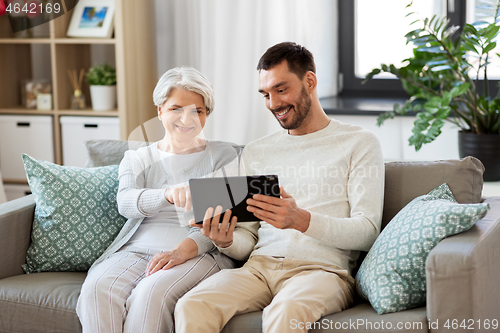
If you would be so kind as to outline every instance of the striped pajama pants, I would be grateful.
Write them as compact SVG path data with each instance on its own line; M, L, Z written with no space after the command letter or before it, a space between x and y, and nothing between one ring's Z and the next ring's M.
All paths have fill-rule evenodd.
M220 267L210 252L200 255L168 270L161 270L145 278L145 272L148 262L157 251L130 247L117 252L94 268L89 274L83 284L77 307L77 313L83 328L83 333L94 333L129 332L133 333L174 332L173 314L175 305L180 297L203 280L224 268L233 267Z

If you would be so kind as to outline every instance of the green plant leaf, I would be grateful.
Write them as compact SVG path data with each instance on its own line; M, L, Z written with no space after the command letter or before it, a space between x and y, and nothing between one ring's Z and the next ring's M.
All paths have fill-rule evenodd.
M420 19L416 19L418 20L415 20L409 24L410 26L418 22L420 22Z
M453 96L452 96L451 92L447 91L446 90L443 94L442 100L441 104L444 106L448 106L451 102Z
M411 147L412 145L415 147L415 151L419 151L424 143L425 135L421 133L416 133L410 137L408 141Z
M452 69L450 65L443 65L441 66L436 66L431 68L431 71L436 72L446 70L450 70Z
M471 24L471 25L475 27L477 26L481 26L490 24L489 22L485 21L477 21Z
M102 65L96 65L90 68L85 77L87 82L91 85L116 85L116 72L115 68L107 64Z
M464 83L460 82L457 86L453 87L450 92L453 98L461 95L463 94L469 89L470 85L469 83Z
M447 106L439 109L439 110L436 114L436 118L439 119L445 119L449 116L451 111L451 107Z
M416 117L409 142L418 150L425 144L431 142L440 134L445 120L450 121L464 129L479 133L500 132L500 88L497 101L492 101L487 88L482 96L477 92L475 72L486 70L492 61L488 54L496 49L496 39L500 33L500 8L499 1L487 1L483 6L493 9L495 14L481 14L489 19L480 19L472 24L466 24L461 31L458 26L450 26L449 19L435 16L413 21L423 23L423 28L413 29L405 35L406 43L413 46L413 56L404 60L403 65L383 64L366 79L372 78L375 73L384 72L395 74L401 82L403 87L411 97L404 105L395 106L394 110L380 115L377 121L379 125L385 120L409 111L416 112ZM406 17L416 16L414 11L410 9ZM494 23L488 23L493 15ZM495 54L500 58L500 52ZM453 114L453 118L448 118Z
M491 128L491 132L494 133L500 133L500 117L497 118L499 119L495 121Z
M458 26L450 26L444 31L441 37L442 39L446 39L450 37L458 31L460 27Z
M446 51L440 46L436 47L426 47L418 48L418 51L421 52L438 53L446 53Z
M438 112L440 107L441 107L441 101L439 100L430 100L424 104L424 107L425 111L431 114L434 114ZM423 115L426 113L421 113L417 116Z
M445 58L441 60L437 60L441 58L436 57L435 60L429 61L427 63L428 66L435 66L439 65L448 64L450 60L444 57L442 58Z
M389 119L393 119L395 115L396 114L392 111L386 111L386 112L379 114L379 116L377 118L377 126L379 126L379 127L383 124L385 120Z
M479 51L478 51L473 43L467 42L465 42L461 45L467 50L473 52L479 55Z
M437 138L441 133L441 128L443 127L444 123L444 121L440 119L437 119L433 121L426 134L426 140L431 140L428 142L431 142Z
M364 84L369 80L373 78L373 76L374 76L380 73L381 71L380 69L376 68L371 71L371 72L367 74L365 78L362 82L362 84Z
M430 43L434 41L427 36L423 36L425 37L420 37L412 39L411 42L416 46L425 46Z
M421 112L416 115L417 120L414 122L418 122L419 124L423 124L427 123L431 120L434 119L434 115L432 113L425 112ZM427 127L427 126L428 125L424 126Z
M491 42L493 43L490 43L484 48L482 53L484 54L489 52L495 48L496 46L496 42Z

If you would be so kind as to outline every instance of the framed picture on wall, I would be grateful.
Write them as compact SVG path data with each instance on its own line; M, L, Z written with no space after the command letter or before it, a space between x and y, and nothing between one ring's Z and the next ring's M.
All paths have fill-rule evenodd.
M113 20L115 9L114 0L80 0L74 8L69 26L67 32L67 37L96 37L111 38L113 31Z

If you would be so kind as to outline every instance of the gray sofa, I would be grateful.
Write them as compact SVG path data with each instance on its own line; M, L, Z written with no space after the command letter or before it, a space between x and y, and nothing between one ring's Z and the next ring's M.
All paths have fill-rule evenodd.
M487 215L468 231L442 240L431 252L426 263L427 295L427 306L391 314L377 315L369 303L359 300L348 310L322 318L311 332L479 332L491 331L493 320L500 320L499 304L500 300L500 196L486 199L492 207ZM35 205L32 195L0 205L0 332L81 332L81 327L75 312L75 306L86 272L48 273L24 274L21 268L28 248ZM459 203L475 203L481 201L483 165L473 157L461 160L428 162L392 162L386 164L386 177L383 225L387 224L396 213L415 197L426 193L446 181ZM261 311L235 316L226 326L222 332L261 332ZM490 330L484 329L487 322L490 326ZM464 319L467 328L461 327Z

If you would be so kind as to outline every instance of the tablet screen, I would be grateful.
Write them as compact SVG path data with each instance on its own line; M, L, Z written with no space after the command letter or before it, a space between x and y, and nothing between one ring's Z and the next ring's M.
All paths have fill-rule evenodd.
M223 213L228 209L232 209L232 215L238 216L238 222L260 221L252 213L247 211L247 207L246 200L256 194L262 194L280 198L278 178L276 175L261 175L259 176L227 177L201 178L192 179L189 181L194 214L196 223L202 223L206 210L210 207L223 206Z

